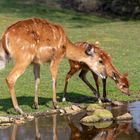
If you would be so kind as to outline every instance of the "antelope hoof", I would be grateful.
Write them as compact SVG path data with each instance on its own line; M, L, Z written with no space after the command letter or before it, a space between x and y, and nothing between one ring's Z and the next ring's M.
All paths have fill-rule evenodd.
M62 99L62 102L66 102L66 98L64 96Z
M20 107L16 106L18 107L15 107L15 110L18 114L23 115L25 114Z
M59 109L59 105L58 107L57 102L53 102L53 105L54 109Z
M39 109L39 107L38 103L34 102L33 106L31 106L35 109Z
M99 104L102 104L102 100L99 98L98 100Z
M106 102L110 102L112 101L106 98L102 98L104 99L101 101Z

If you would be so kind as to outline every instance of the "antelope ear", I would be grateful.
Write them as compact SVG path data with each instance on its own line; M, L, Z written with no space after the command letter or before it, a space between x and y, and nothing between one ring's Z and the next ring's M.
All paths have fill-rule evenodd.
M85 47L86 49L85 48L85 53L90 56L93 56L95 52L94 51L94 47L93 49L92 45L87 43Z
M128 77L128 72L126 72L122 75L125 77Z
M100 45L100 43L101 42L97 41L96 40L95 45Z
M112 76L113 80L118 81L116 80L120 77L119 76L117 73L113 72L112 71Z

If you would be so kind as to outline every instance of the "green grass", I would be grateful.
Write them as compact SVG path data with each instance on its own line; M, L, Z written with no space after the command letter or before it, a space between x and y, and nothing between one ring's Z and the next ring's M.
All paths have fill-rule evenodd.
M31 0L23 3L19 1L13 0L0 0L0 33L3 33L7 26L18 20L31 17L40 17L48 19L53 22L59 23L63 26L69 37L73 42L79 41L83 41L94 42L98 40L106 51L111 54L113 62L122 73L126 71L129 73L130 89L132 93L132 96L128 97L124 95L116 88L115 84L112 80L108 79L107 83L108 97L113 100L121 100L125 101L136 100L140 99L140 40L140 21L128 20L130 21L108 18L106 18L92 14L88 14L75 12L71 10L65 10L60 8L50 7L46 5L40 5L35 3ZM49 68L49 64L41 65L41 83L39 99L40 109L36 110L32 109L32 106L34 94L34 79L31 65L22 76L18 80L15 87L18 100L21 107L24 111L28 112L45 111L49 105L51 107L52 87L51 78ZM69 104L72 102L85 102L87 103L92 95L91 91L84 84L78 77L78 73L73 77L69 83L68 92L69 92L68 96L69 102L65 103L62 103L61 100L64 84L65 76L69 69L69 65L67 60L63 60L59 68L58 80L57 87L57 93L60 106L64 106L68 103ZM14 113L10 97L6 83L5 78L13 67L13 62L11 61L7 66L5 70L0 71L0 115L7 115L7 113L13 114ZM94 82L90 73L89 72L88 78L94 86Z

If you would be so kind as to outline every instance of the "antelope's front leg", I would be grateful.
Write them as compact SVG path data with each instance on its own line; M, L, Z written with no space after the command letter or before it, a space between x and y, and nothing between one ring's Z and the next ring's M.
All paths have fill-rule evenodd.
M56 58L58 59L52 60L50 69L51 69L52 82L53 92L53 96L52 100L53 106L56 110L57 109L59 108L57 104L56 94L56 90L57 76L58 70L58 66L60 62L60 59Z
M107 99L106 86L106 80L108 79L102 79L103 87L103 102L111 102L109 101L111 100Z

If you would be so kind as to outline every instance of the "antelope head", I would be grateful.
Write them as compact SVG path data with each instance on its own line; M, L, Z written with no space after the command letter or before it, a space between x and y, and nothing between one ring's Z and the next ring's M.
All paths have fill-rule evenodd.
M128 80L127 76L128 78L128 73L126 73L122 75L116 74L118 73L113 72L112 75L113 80L115 81L118 88L119 90L120 88L121 92L129 96L130 96L129 88L129 84Z
M85 52L88 57L87 61L88 60L89 61L85 64L88 64L89 68L95 73L103 79L106 79L106 71L105 67L104 62L100 54L96 52L93 44L84 43L86 44L84 44L85 46Z

